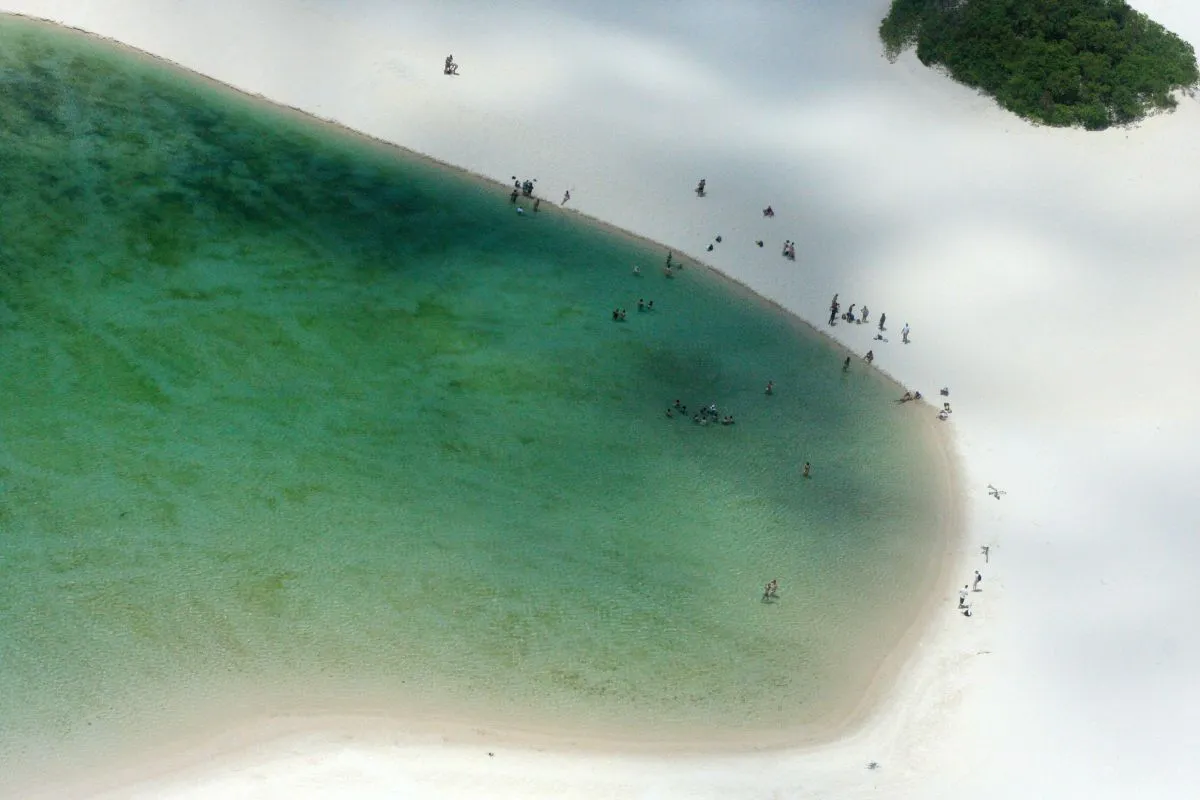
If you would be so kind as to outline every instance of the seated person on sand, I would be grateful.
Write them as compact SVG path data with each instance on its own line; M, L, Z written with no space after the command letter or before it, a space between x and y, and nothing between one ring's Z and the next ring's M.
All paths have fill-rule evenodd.
M944 408L943 410L939 411L937 415L938 419L944 421L948 419L950 415Z
M457 75L458 64L454 63L452 54L446 57L444 67L444 74L449 75Z
M774 212L772 207L768 206L762 212L764 217L774 217Z

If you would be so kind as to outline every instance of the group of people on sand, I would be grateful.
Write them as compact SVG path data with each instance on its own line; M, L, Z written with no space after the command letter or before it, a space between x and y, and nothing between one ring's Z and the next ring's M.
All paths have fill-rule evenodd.
M869 320L869 308L864 305L860 314L856 315L854 311L856 304L852 303L844 314L840 312L841 308L839 301L839 295L835 292L830 305L829 325L835 325L838 319L851 324L866 324ZM882 314L879 323L879 330L883 332L886 314ZM875 339L882 339L878 335Z
M901 404L914 401L919 401L923 399L921 391L906 391L903 396L894 402ZM946 421L952 413L952 409L949 401L944 401L942 407L937 413L938 420ZM941 395L944 397L949 395L949 387L943 387L940 391Z
M977 593L983 590L979 588L982 581L982 576L979 570L975 570L971 585L965 585L959 590L958 597L958 608L964 616L971 617L972 613L971 604L969 598L971 593Z

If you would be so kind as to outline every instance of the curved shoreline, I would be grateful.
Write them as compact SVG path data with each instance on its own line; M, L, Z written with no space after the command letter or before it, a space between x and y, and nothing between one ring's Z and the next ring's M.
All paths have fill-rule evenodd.
M951 428L937 421L928 402L913 405L926 415L922 435L929 454L938 457L946 496L942 523L938 535L942 557L926 583L921 611L900 637L900 643L884 658L862 699L841 718L828 725L803 726L809 733L789 729L769 736L758 733L718 741L715 750L701 746L699 742L626 743L617 738L570 735L564 745L564 734L511 730L498 726L482 736L504 746L542 750L577 751L646 755L732 753L801 748L812 749L851 737L882 716L905 673L913 667L919 642L931 632L935 615L951 588L947 579L965 557L965 501L961 491L962 471ZM312 716L276 714L265 720L251 720L195 745L169 745L176 757L164 756L170 773L248 748L257 748L319 731L335 736L361 736L364 730L391 739L400 730L418 740L437 737L444 743L457 744L479 735L477 723L412 718L327 715ZM13 17L82 34L178 70L223 90L302 118L307 122L319 122L362 143L384 148L387 153L445 169L497 192L507 192L506 184L289 105L277 103L264 96L221 81L112 38L27 15L13 13ZM762 304L808 334L814 334L840 352L850 352L844 345L807 321L738 280L689 255L687 259L744 299ZM547 207L573 214L599 230L626 238L645 248L665 250L669 247L589 215L546 202ZM905 387L881 368L872 367L872 372L900 393ZM715 743L710 736L702 744Z

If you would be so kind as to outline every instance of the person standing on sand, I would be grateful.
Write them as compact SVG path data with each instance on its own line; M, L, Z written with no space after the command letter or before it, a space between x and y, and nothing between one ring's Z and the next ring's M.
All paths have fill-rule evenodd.
M973 585L973 591L977 592L980 591L979 586L982 580L981 574L977 569L974 574Z
M565 191L561 205L564 205L570 200L571 194L569 190Z
M908 323L905 324L902 330L902 341L905 345L909 343L909 337L910 329Z
M868 321L869 309L865 304L862 309L861 318L861 323L867 323Z
M882 313L880 317L879 324L878 322L878 327L881 332L885 330L886 313Z

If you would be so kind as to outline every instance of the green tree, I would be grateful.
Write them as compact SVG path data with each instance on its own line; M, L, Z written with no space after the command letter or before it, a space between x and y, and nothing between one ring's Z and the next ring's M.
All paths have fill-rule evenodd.
M888 16L882 21L879 32L887 55L892 60L911 47L924 65L943 68L956 80L994 96L1002 106L1031 121L1049 125L1080 126L1093 130L1135 122L1154 112L1175 108L1177 91L1195 88L1200 82L1194 47L1120 0L893 0Z

